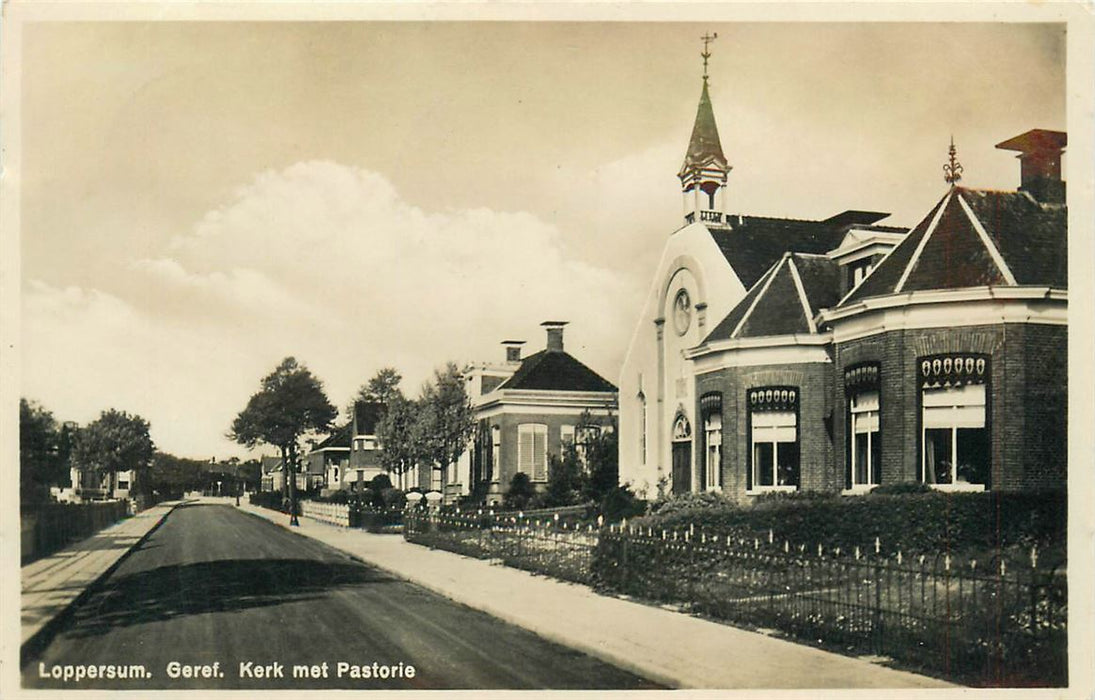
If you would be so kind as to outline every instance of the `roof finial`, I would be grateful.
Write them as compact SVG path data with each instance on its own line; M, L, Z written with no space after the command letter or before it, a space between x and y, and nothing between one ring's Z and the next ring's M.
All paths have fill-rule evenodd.
M946 182L953 185L961 179L961 175L963 168L956 158L956 148L951 134L950 144L948 152L949 156L949 163L943 165L944 174L944 178Z
M712 34L706 34L700 38L704 43L704 49L700 56L703 58L704 64L703 79L705 84L708 82L708 60L711 55L709 48L709 44L718 37L717 32Z

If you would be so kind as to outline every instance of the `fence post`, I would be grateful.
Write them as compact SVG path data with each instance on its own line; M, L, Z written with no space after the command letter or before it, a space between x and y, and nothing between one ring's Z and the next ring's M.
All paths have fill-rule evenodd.
M874 604L872 620L872 636L874 640L874 652L877 654L882 654L884 646L883 639L882 618L881 599L882 577L882 567L880 561L876 559L874 566L874 583L875 589ZM876 543L876 553L878 548Z

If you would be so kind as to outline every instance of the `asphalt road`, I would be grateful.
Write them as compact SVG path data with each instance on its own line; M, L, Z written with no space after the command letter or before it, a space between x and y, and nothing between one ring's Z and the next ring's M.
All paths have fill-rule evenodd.
M84 689L223 689L246 688L445 689L476 688L527 689L621 689L658 687L629 673L444 598L357 561L340 552L225 505L188 505L177 508L164 523L79 605L41 654L22 667L24 687Z

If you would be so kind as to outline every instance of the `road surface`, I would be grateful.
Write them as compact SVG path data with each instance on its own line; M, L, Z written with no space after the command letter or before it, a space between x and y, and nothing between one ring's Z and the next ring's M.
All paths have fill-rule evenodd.
M83 689L219 689L252 688L440 689L483 688L524 689L622 689L658 687L651 682L439 596L353 559L338 551L226 505L182 505L81 604L45 648L22 668L24 687Z

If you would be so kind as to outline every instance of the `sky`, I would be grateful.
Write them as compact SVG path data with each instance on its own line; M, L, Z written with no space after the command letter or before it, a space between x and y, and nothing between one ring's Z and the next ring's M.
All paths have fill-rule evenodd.
M1059 24L860 24L603 22L49 22L23 25L21 79L21 393L51 409L58 419L87 423L110 407L146 417L158 448L188 458L247 454L224 435L263 377L289 354L308 365L340 408L381 366L396 366L410 395L444 362L502 359L504 339L526 339L526 355L544 347L543 320L567 320L566 349L614 383L664 245L682 222L679 171L701 89L700 35L717 31L709 66L711 97L730 172L727 209L732 213L821 219L851 208L892 213L886 224L913 226L946 191L941 170L953 135L967 186L1013 190L1018 184L1018 162L994 144L1032 128L1065 129L1065 28Z

